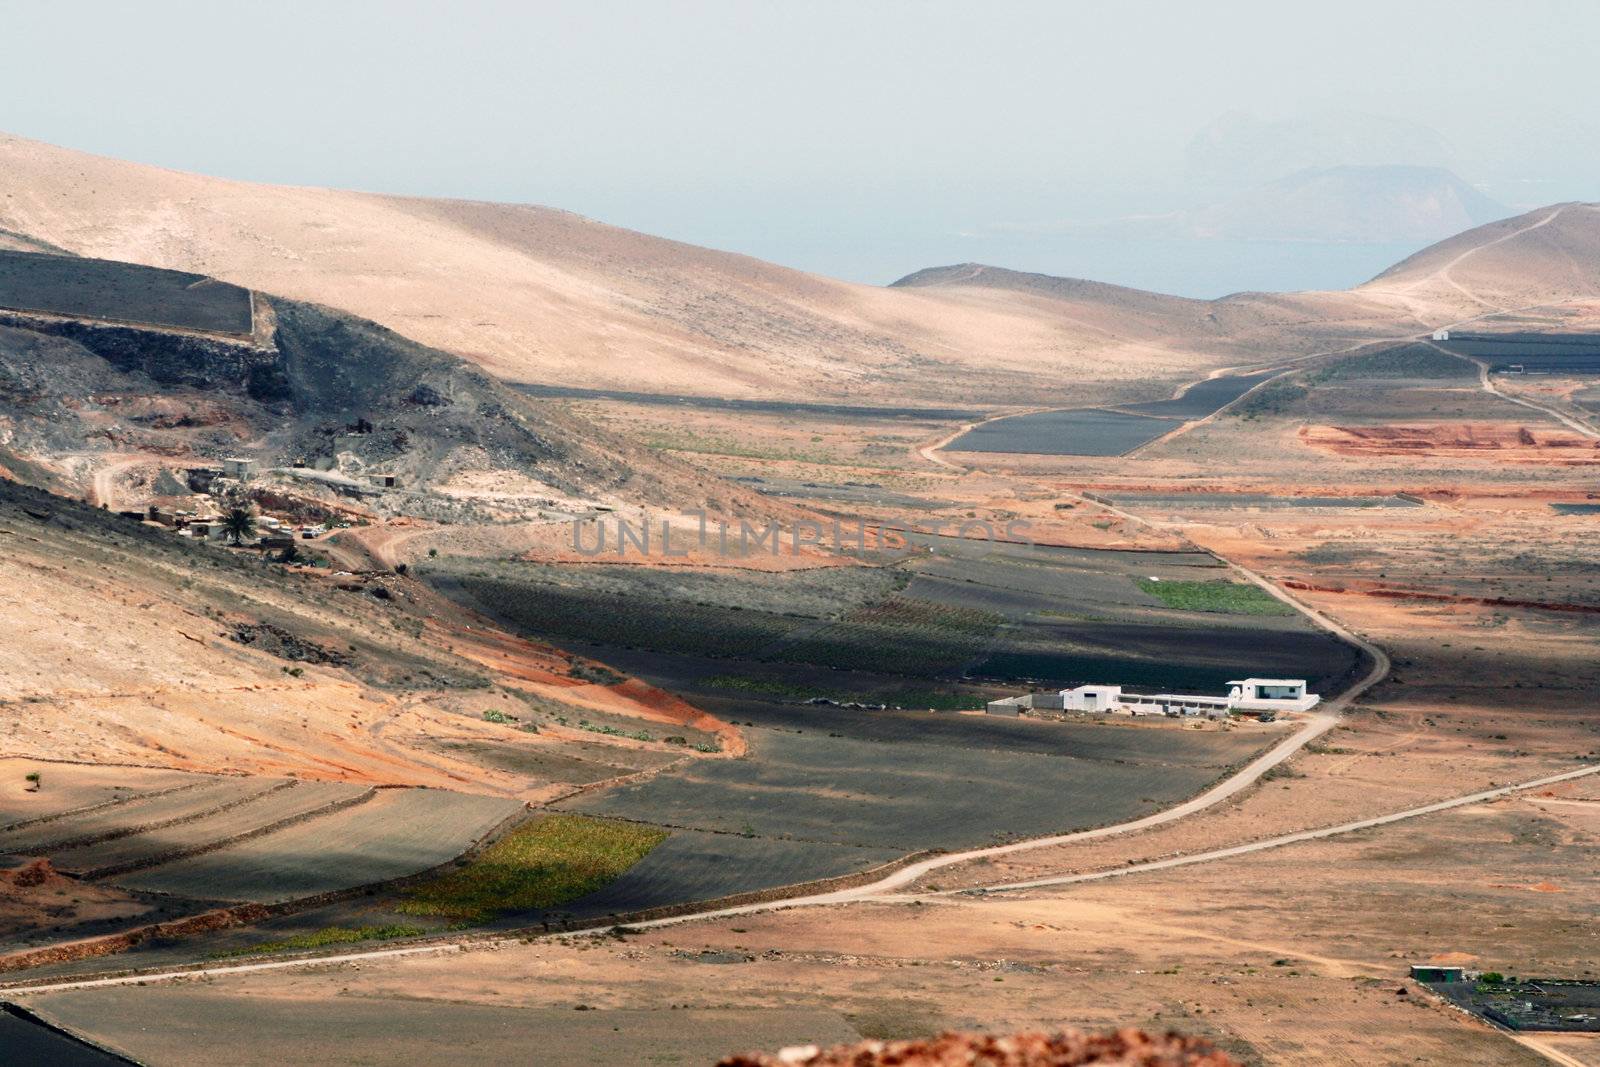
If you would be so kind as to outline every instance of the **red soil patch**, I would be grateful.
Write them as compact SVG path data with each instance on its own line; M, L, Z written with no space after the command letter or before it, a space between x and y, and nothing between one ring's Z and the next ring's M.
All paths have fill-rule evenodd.
M1355 457L1424 455L1445 458L1491 457L1496 463L1509 462L1554 465L1586 465L1600 463L1600 442L1570 431L1540 428L1536 430L1517 424L1487 423L1453 423L1406 426L1312 426L1301 429L1300 438L1310 446L1338 454Z
M1495 597L1476 597L1431 591L1385 586L1355 580L1339 586L1320 585L1297 580L1287 579L1280 582L1285 588L1304 591L1340 595L1356 595L1390 599L1501 607L1537 609L1570 613L1600 613L1600 606L1559 602L1551 602Z

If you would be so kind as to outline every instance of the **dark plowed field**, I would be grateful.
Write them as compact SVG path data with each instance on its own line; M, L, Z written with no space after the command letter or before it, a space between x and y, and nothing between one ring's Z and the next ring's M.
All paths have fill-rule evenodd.
M1182 766L1153 760L1124 763L934 743L898 746L840 737L752 730L752 756L742 760L705 761L637 783L564 801L561 808L709 830L906 851L932 847L973 847L1015 837L1033 837L1132 819L1190 796L1221 775L1223 767ZM1175 729L1151 743L1157 749L1185 743L1185 732Z
M1016 454L1097 456L1118 456L1167 433L1181 425L1180 420L1099 409L1076 409L1013 416L976 426L946 446L946 451Z
M1199 382L1193 385L1180 398L1124 406L1121 410L1182 419L1203 418L1237 399L1251 389L1275 375L1276 370L1249 375L1220 377Z
M1271 371L1250 375L1221 377L1195 383L1179 398L1121 406L1116 409L1077 409L1020 415L978 425L945 447L947 451L1086 456L1119 456L1165 434L1187 421L1207 417L1279 372Z
M1521 365L1528 372L1589 375L1600 373L1600 336L1577 334L1506 333L1488 335L1454 335L1443 345L1453 352L1486 360L1492 369L1502 370L1513 365Z
M547 919L584 920L629 913L684 902L702 901L848 874L884 864L901 854L895 850L679 830L608 887L549 912L508 916L496 925L521 926Z
M1161 763L1193 767L1220 767L1242 761L1262 743L1252 733L1180 731L1165 723L1044 722L1026 719L907 710L885 710L731 700L707 705L727 715L767 730L885 744L890 755L904 745L948 746L1027 755L1041 755L1113 763Z
M251 292L204 276L107 260L0 251L0 307L22 311L38 311L70 316L245 336L252 330Z

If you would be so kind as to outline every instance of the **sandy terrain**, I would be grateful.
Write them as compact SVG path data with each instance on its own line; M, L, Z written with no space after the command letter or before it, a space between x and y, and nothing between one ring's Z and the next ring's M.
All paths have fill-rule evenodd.
M110 160L13 137L2 137L0 162L10 193L0 211L0 229L83 254L201 272L271 293L329 304L378 321L422 342L456 352L511 380L719 395L812 398L987 396L1002 400L1027 392L1076 395L1160 380L1151 400L1194 371L1305 355L1363 339L1411 334L1485 306L1443 277L1425 252L1383 283L1359 291L1278 297L1247 294L1210 305L1107 286L976 268L929 272L918 284L888 289L842 283L732 255L653 238L547 208L419 199L229 181ZM1458 256L1491 239L1500 243L1450 268L1468 282L1490 286L1496 300L1523 305L1594 296L1594 279L1546 271L1527 282L1519 267L1554 248L1570 258L1593 246L1593 210L1576 206L1535 231L1472 231L1447 246Z

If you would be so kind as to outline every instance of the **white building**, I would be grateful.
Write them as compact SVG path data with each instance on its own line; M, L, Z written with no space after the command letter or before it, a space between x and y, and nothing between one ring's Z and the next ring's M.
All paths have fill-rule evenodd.
M1027 710L1046 710L1139 716L1227 718L1233 711L1248 712L1307 711L1320 701L1320 696L1307 692L1307 682L1302 679L1249 678L1228 683L1230 688L1226 695L1177 694L1173 693L1142 694L1125 692L1120 685L1085 685L1056 692L1017 695L988 702L986 709L990 714L1016 716Z
M1307 711L1320 702L1320 695L1307 693L1307 682L1302 679L1283 679L1249 678L1229 682L1230 695L1237 709L1255 711Z
M1109 712L1115 709L1121 700L1122 690L1120 686L1086 685L1061 691L1059 695L1061 702L1059 706L1064 710L1092 712Z
M1450 336L1448 329L1438 329L1433 332L1432 337L1433 341L1448 341Z

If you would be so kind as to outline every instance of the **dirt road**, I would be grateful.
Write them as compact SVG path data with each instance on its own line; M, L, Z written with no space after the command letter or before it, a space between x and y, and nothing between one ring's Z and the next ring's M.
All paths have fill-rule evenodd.
M1538 412L1556 420L1570 429L1592 439L1600 438L1600 433L1591 426L1551 406L1503 391L1496 385L1490 372L1488 362L1470 357L1463 357L1430 340L1423 343L1438 351L1459 358L1467 358L1478 367L1480 387L1485 392L1510 402Z

